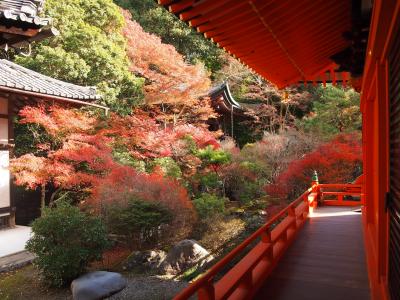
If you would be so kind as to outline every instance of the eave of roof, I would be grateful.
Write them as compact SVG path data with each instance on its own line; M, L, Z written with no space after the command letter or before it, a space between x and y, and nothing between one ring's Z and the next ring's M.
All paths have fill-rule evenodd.
M38 28L51 25L51 18L47 18L39 16L39 12L43 9L44 1L20 0L0 0L0 20L3 19L3 22L13 22L22 24L25 26Z
M345 0L330 0L326 1L304 0L273 1L257 0L244 1L238 0L204 0L200 1L190 0L158 0L160 4L167 8L181 19L189 24L263 77L281 87L300 81L307 81L320 72L324 71L332 66L331 56L347 48L351 44L343 36L344 32L351 30L351 1Z
M241 105L234 99L230 91L229 84L225 82L221 84L212 88L208 93L212 100L214 100L218 97L223 96L224 100L228 102L229 106L231 106L238 109L241 109Z
M39 41L52 36L58 35L59 33L52 25L52 19L50 18L40 16L39 14L43 9L44 0L0 0L0 47L12 47L17 48L25 45L31 42Z
M100 95L96 94L96 87L85 87L69 83L49 77L23 67L19 65L4 59L0 59L0 86L11 88L24 91L33 92L45 95L54 96L70 99L92 101L101 99Z

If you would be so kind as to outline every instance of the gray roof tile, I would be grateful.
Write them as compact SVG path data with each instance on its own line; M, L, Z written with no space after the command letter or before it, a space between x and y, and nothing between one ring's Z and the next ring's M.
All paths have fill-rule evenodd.
M49 25L51 22L51 18L41 18L38 14L43 8L44 0L0 0L0 21L2 19L20 22L40 27Z
M7 60L1 58L0 63L0 87L2 86L12 88L19 90L39 93L45 95L51 95L69 99L86 100L96 100L101 98L96 92L96 87L85 87L61 81L41 74L23 67Z

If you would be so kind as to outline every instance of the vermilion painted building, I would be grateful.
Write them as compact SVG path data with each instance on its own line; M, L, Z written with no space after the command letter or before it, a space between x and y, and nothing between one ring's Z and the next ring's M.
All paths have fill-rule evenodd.
M196 293L200 299L382 299L400 300L400 0L285 0L159 0L159 3L262 76L280 87L299 82L337 82L339 71L343 83L352 85L361 92L361 109L363 117L363 136L364 176L353 186L342 186L342 193L326 191L337 186L316 184L221 261L202 277L176 297L184 300ZM345 206L352 204L343 200L346 195L358 192L361 199L362 209L362 230L354 231L354 239L342 239L340 245L334 242L325 248L318 248L312 257L308 257L309 265L323 255L324 251L335 257L335 253L328 252L333 247L345 255L329 261L337 262L324 267L308 268L302 276L289 267L283 272L280 266L292 256L302 257L302 252L291 252L291 247L302 247L307 250L307 243L314 242L312 229L324 230L338 241L353 228L351 222L341 228L337 222L324 227L323 218L318 222L308 217L310 211L316 204L315 200L329 193L336 194L338 200L332 204ZM368 293L356 293L364 287L344 283L347 274L362 273L364 263L368 272ZM222 277L218 277L218 272L255 240L259 241L244 258ZM273 288L282 292L266 298L260 292L268 281L279 282ZM353 251L358 236L363 236L362 254ZM324 282L340 264L342 268L335 280ZM360 267L347 268L357 260ZM345 287L341 297L334 293ZM298 241L301 237L308 240L302 244ZM309 232L309 236L304 237L303 231ZM303 264L305 258L295 263ZM294 274L299 277L293 281Z

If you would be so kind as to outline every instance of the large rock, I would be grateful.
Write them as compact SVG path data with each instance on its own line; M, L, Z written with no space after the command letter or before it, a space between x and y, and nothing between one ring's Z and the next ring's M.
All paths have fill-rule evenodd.
M136 251L131 254L126 260L123 265L123 269L129 271L135 270L152 271L158 271L159 268L164 259L166 258L167 254L165 251L159 250L149 250L145 251Z
M74 300L94 300L103 299L112 295L120 291L126 287L126 281L121 274L112 272L100 271L88 273L74 280L71 285L71 288Z
M174 275L179 274L184 271L196 265L201 266L206 263L214 259L214 257L205 249L194 240L183 240L177 244L168 252L167 256L161 264L160 269L165 273L169 275Z

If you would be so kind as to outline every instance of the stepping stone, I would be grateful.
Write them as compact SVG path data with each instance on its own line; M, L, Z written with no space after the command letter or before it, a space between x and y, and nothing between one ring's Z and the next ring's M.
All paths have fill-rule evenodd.
M101 271L97 271L88 273L74 280L71 284L71 288L74 300L94 300L103 299L112 295L120 291L126 287L126 281L121 274L112 272Z

